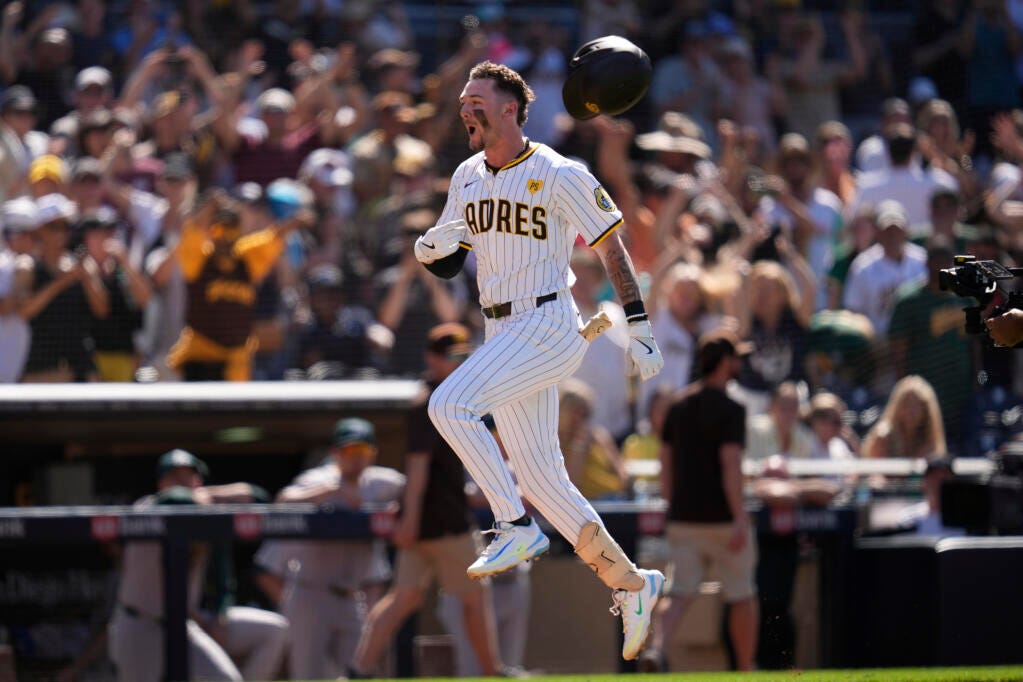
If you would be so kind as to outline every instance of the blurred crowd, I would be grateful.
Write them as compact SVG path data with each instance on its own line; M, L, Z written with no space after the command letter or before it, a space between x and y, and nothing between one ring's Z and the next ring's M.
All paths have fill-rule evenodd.
M665 371L642 386L631 375L615 327L592 345L571 404L609 432L607 450L650 451L634 439L650 435L662 399L694 378L693 355L700 334L724 327L754 345L729 391L746 406L754 430L794 398L793 419L810 428L820 392L840 415L840 435L849 453L875 455L983 454L1023 428L1015 407L1023 380L1017 356L964 333L963 300L939 287L938 274L960 252L1015 265L1023 251L1023 111L1021 101L1023 2L1016 0L936 0L873 10L862 4L782 0L583 0L543 19L512 2L441 3L429 26L416 25L418 4L385 0L173 2L153 0L5 3L0 32L0 190L3 241L0 253L0 381L299 380L421 375L427 330L438 323L463 322L480 335L473 260L455 280L437 280L415 262L410 243L436 221L453 168L468 155L455 107L469 67L486 58L520 70L537 94L525 134L589 166L625 213L623 236L643 281L654 330L666 358ZM653 83L641 104L623 117L574 121L562 109L560 91L575 45L613 32L643 45L654 61ZM576 300L585 317L602 307L623 321L597 259L582 245L573 261ZM798 439L786 444L819 454L832 446ZM605 472L621 479L620 461L608 459Z
M666 417L679 391L701 376L700 338L728 338L737 362L725 372L728 394L745 407L744 457L764 470L745 490L770 505L827 504L859 484L843 477L790 479L786 459L925 458L924 499L903 525L941 535L939 482L951 474L950 456L982 456L1023 434L1023 360L965 331L964 299L941 288L939 273L960 253L1013 266L1023 263L1023 0L942 0L894 3L819 0L567 0L539 13L532 3L359 0L65 0L17 0L3 5L0 36L0 382L414 379L426 372L431 328L458 321L480 340L474 260L453 280L436 279L415 261L411 243L438 220L453 169L469 155L456 106L470 67L486 58L519 69L537 94L525 133L591 168L624 213L623 237L638 271L665 368L647 383L629 373L626 320L597 256L582 243L573 252L573 294L584 320L602 308L616 324L593 342L575 378L561 386L559 436L571 479L590 500L615 500L664 492L655 468L640 465L662 457ZM293 556L272 546L258 556L269 608L348 647L332 663L352 662L370 602L381 600L391 569L367 548L359 577L300 574ZM623 117L575 121L561 107L561 87L575 46L607 33L627 36L648 51L655 67L648 95ZM396 501L404 482L398 472L383 472L375 492L350 488L376 454L362 441L340 441L315 478L298 478L279 500ZM760 549L790 566L758 578L762 622L786 620L798 546ZM280 618L224 610L204 626L228 650L230 625L262 623L273 673L285 655ZM200 503L202 463L169 457L162 488L190 488L147 503ZM330 587L330 623L313 622L297 597L310 583ZM499 638L503 663L522 665L522 622L510 622ZM493 584L513 603L528 602L528 571ZM339 565L329 547L301 547L308 566ZM441 606L453 631L475 613L458 601ZM219 501L253 501L251 488L203 490ZM458 637L459 657L470 658L484 645ZM126 644L119 665L150 665ZM257 676L230 650L238 666L223 679ZM362 657L378 658L389 637L380 634ZM790 667L793 645L783 642L784 659L761 667ZM341 446L356 445L357 464L341 462Z

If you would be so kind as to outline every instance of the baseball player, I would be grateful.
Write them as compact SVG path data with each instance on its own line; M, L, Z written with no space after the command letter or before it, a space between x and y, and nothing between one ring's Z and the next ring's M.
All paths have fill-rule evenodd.
M207 554L206 547L194 546L189 579L189 618L187 628L191 672L194 680L276 680L286 649L289 623L279 614L248 607L229 607L212 618L200 612L199 601ZM162 548L156 542L132 542L125 545L116 608L107 632L110 657L116 666L119 682L160 682L164 668ZM206 464L190 452L178 449L163 454L157 464L158 494L142 497L135 507L148 507L154 504L190 504L210 502L251 502L251 486L242 483L203 488L202 483L208 472Z
M290 678L298 680L322 679L341 675L353 662L367 613L382 594L384 585L392 576L383 541L339 540L290 543L290 560L281 609L291 624L290 653ZM363 418L341 419L335 426L330 461L303 473L277 496L278 502L308 502L354 509L368 503L382 504L396 502L401 498L405 482L405 476L392 469L373 465L377 452L374 426Z
M494 439L479 418L492 412L525 497L575 548L576 552L612 590L612 613L622 616L625 635L622 654L627 661L636 658L650 630L650 615L665 582L659 571L638 569L604 528L601 519L568 478L557 438L558 414L557 383L576 371L588 345L580 333L581 319L569 290L574 278L568 265L577 234L598 251L627 317L630 357L641 377L648 380L664 365L652 334L632 263L617 232L624 219L607 192L585 168L522 134L533 92L518 73L502 65L485 62L475 65L460 96L460 114L473 155L455 170L440 223L415 241L414 253L435 275L451 277L459 271L469 250L475 253L486 340L430 397L429 416L483 491L495 516L492 542L466 572L477 579L507 570L548 550L550 541L527 515Z

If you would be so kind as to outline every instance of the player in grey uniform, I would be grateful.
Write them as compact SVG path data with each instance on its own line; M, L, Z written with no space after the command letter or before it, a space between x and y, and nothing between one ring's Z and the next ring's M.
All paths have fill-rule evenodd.
M196 545L193 550L189 576L189 619L187 623L190 668L193 680L276 680L287 647L288 623L281 615L249 607L231 607L212 618L200 612L199 603L206 562L207 547ZM117 669L119 682L160 682L164 668L163 593L162 547L157 542L130 542L125 545L117 601L109 628L109 653ZM139 508L168 503L177 504L251 502L252 487L245 483L202 487L208 469L205 464L191 453L179 449L163 454L158 463L158 494L144 497L134 504ZM200 621L206 622L208 630L199 625Z
M368 609L382 596L384 586L392 574L383 541L342 540L291 543L289 550L291 569L287 575L281 610L291 623L289 662L291 678L296 680L319 679L341 675L352 663ZM393 469L372 465L377 453L375 431L371 422L349 417L338 422L334 431L331 460L302 474L278 495L278 502L309 502L356 509L365 504L396 503L401 497L406 477Z
M295 542L286 540L266 540L260 546L253 556L253 564L254 582L261 592L266 601L270 603L275 610L279 610L283 599L284 589L292 561L292 548Z
M474 154L457 168L451 179L447 203L438 223L415 242L415 256L438 276L454 276L470 249L475 254L481 303L485 317L486 342L432 393L429 415L487 497L496 519L492 542L467 572L477 578L505 571L548 550L550 542L532 519L528 517L495 441L479 418L492 412L526 499L575 547L577 553L612 590L612 613L622 615L625 634L622 657L636 658L649 633L651 613L665 582L659 571L638 569L609 535L597 513L570 481L558 442L558 382L571 375L581 363L587 346L579 331L582 324L569 289L574 278L568 265L578 235L597 250L627 316L630 359L644 381L657 373L664 363L652 335L632 262L616 230L623 224L622 214L602 186L585 168L522 134L533 92L517 72L486 61L473 67L460 97L460 116Z

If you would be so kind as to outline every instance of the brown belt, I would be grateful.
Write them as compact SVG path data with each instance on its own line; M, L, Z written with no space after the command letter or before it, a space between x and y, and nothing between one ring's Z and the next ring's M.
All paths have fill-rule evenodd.
M330 593L341 598L350 598L354 596L359 592L333 585L328 585L326 590Z
M481 308L484 316L493 319L498 319L510 315L512 311L512 301ZM540 307L546 303L556 300L558 296L557 291L549 294L537 297L535 300L536 307Z

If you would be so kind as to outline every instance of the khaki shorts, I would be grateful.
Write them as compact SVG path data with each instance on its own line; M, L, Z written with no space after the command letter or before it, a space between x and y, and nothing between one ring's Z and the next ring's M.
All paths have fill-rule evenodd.
M412 547L399 551L394 585L427 589L436 577L442 589L449 594L458 595L482 589L480 584L468 577L465 569L477 559L477 549L472 533L419 541Z
M671 563L668 567L668 586L665 593L676 596L691 596L698 593L700 583L704 580L708 567L713 567L713 575L721 581L724 600L728 603L740 601L756 595L754 575L757 555L754 535L751 527L746 545L739 553L731 552L727 546L732 530L732 523L698 523L668 522L666 537L670 550Z

